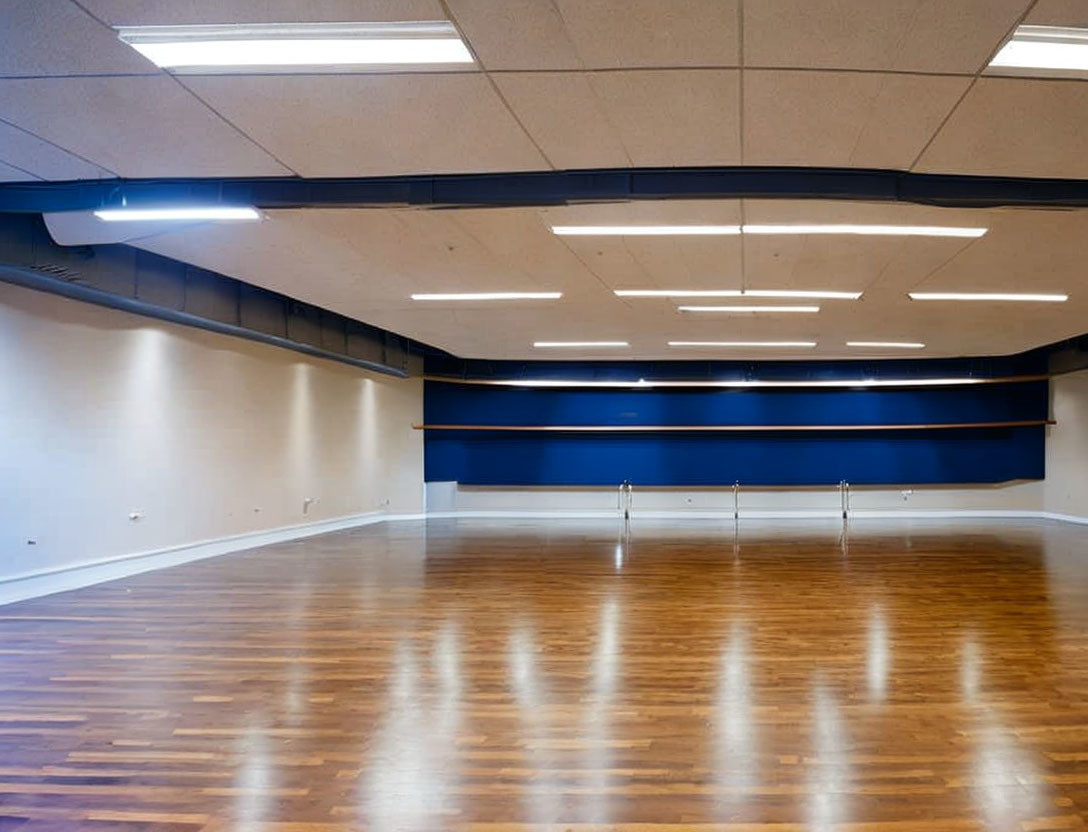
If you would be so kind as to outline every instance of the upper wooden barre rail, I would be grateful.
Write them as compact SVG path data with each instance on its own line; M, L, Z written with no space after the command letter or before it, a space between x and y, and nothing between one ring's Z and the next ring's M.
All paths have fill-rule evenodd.
M596 433L619 432L753 432L872 431L997 428L1054 425L1055 420L1023 420L994 422L869 425L614 425L547 425L528 426L522 425L490 425L474 424L462 425L440 424L418 424L411 426L416 430L502 431L515 432L575 432Z

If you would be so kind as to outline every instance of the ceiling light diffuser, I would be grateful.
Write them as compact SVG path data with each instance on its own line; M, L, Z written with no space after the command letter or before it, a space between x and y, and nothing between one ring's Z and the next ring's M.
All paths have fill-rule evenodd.
M93 212L98 219L109 222L126 221L164 221L179 220L249 221L261 219L258 212L254 207L196 206L187 207L135 208L100 209Z
M228 70L241 67L274 69L279 67L429 64L469 64L474 59L450 21L383 23L234 24L178 26L171 25L118 27L118 37L160 67L184 71Z
M718 297L738 298L743 297L797 299L845 299L856 300L863 296L861 292L851 292L811 290L741 290L737 289L719 290L655 290L614 290L615 295L621 297L713 298Z
M668 347L691 347L760 348L764 347L773 348L812 348L817 346L816 342L806 341L668 341Z
M738 225L571 225L569 226L552 226L551 230L554 234L562 236L676 236L693 235L698 236L713 235L739 235L742 228Z
M879 236L918 236L975 238L983 236L989 229L978 227L925 226L864 224L779 224L769 225L747 224L743 226L743 234L762 235L856 235Z
M479 292L475 293L418 293L410 295L413 301L475 301L528 300L554 300L562 297L562 292Z
M622 236L733 235L739 234L764 235L810 235L815 234L838 235L961 237L974 238L983 236L989 229L978 227L929 226L865 224L746 224L742 226L732 225L585 225L553 226L551 230L557 235Z
M819 306L790 306L786 305L778 306L698 306L684 305L678 307L679 311L688 312L748 313L817 313L821 310Z
M537 348L597 348L620 347L628 347L629 343L624 341L538 341L532 345Z
M1078 76L1088 71L1088 29L1068 27L1021 25L1015 31L1012 37L1001 49L989 64L990 68L1038 69Z
M846 346L858 348L878 348L901 349L922 349L927 345L919 342L887 342L865 341L848 341Z
M709 388L847 388L870 387L924 387L961 386L988 383L992 380L966 377L898 379L854 379L799 381L741 380L707 381L657 381L642 379L635 381L611 381L520 379L476 381L470 382L479 385L548 388L630 388L634 387ZM437 380L465 383L462 379L447 379L441 378Z
M913 300L978 301L1046 302L1064 302L1068 300L1067 294L1001 293L910 292L909 297Z

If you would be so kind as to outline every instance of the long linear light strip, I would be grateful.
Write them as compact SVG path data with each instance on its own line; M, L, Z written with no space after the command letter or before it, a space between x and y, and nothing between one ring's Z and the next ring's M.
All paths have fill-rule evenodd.
M975 238L983 236L989 229L979 227L925 226L870 224L746 224L742 225L563 225L550 227L553 233L562 236L637 236L730 235L746 234L759 235L809 235L818 234L843 235L954 237Z
M677 290L661 289L644 290L640 289L630 290L614 290L614 294L619 297L655 297L678 298L739 298L748 297L769 299L773 298L790 299L842 299L855 300L862 297L862 292L825 291L821 290L745 290L735 289L713 290Z
M911 236L977 238L983 236L989 229L978 227L923 226L868 224L807 224L757 225L750 224L742 226L743 234L764 235L853 235L876 236Z
M1067 27L1020 25L1015 31L1012 37L991 61L989 67L1008 68L1037 69L1078 73L1088 72L1088 29Z
M678 310L684 312L746 313L817 313L821 310L819 306L784 305L778 306L715 306L681 305Z
M817 346L817 342L809 341L668 341L668 347L679 347L700 348L704 347L723 348L813 348Z
M859 348L900 349L924 349L926 345L920 342L888 342L866 341L849 341L845 343L849 347Z
M536 348L621 348L630 346L627 341L537 341L532 345Z
M913 300L946 301L998 301L1021 302L1064 302L1068 300L1068 294L1009 293L972 293L950 292L911 292L907 295Z
M260 219L260 214L255 208L244 206L194 206L190 207L133 208L102 209L94 211L94 216L103 221L111 222L126 221L163 221L180 220L251 221Z
M742 226L736 225L569 225L569 226L551 226L552 233L561 236L721 236L740 235Z
M728 380L714 381L654 381L643 379L635 381L594 381L539 379L486 380L472 383L490 386L500 386L542 388L615 388L620 389L643 388L831 388L955 386L994 383L989 379L952 377L948 378L910 379L866 379L811 381ZM456 383L462 379L449 379Z
M180 26L118 26L118 37L161 68L197 68L331 66L424 64L471 64L474 59L449 20L396 23L235 24Z
M562 298L562 292L471 292L469 293L418 293L410 295L413 301L480 301L503 300L550 300Z

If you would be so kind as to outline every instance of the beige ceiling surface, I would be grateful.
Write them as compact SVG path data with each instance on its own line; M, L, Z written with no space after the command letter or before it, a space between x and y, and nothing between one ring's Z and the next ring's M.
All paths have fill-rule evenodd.
M115 177L354 176L651 166L764 165L871 167L946 173L1088 178L1088 87L1084 81L982 75L991 57L1018 23L1088 26L1085 0L558 0L40 0L0 5L0 181ZM669 349L666 340L817 340L819 348L798 353L733 352L730 356L848 355L846 340L922 340L929 355L1009 353L1084 332L1088 318L1088 278L1082 268L1088 212L960 211L913 206L825 202L693 201L536 209L275 211L258 224L188 226L142 239L141 246L295 296L470 357L538 358L532 340L630 340L625 356L692 358L715 353ZM428 20L452 18L478 61L469 67L361 73L169 75L117 40L113 27L128 24ZM825 222L986 224L992 231L980 240L858 237L555 238L549 222ZM742 287L864 290L864 301L824 301L818 316L679 314L670 300L617 299L615 287ZM1068 291L1073 299L1062 305L922 304L905 298L913 288ZM558 303L428 306L407 300L412 291L481 291L555 288L566 294Z
M263 222L233 226L206 224L135 241L136 245L342 312L467 357L526 359L555 355L532 347L533 340L627 340L632 348L604 353L633 358L859 357L846 340L927 342L926 357L1012 353L1083 333L1088 315L1088 273L1081 267L1088 247L1088 212L944 209L918 206L829 201L746 201L649 202L533 208L438 210L298 210L270 212ZM550 232L551 224L737 224L743 222L921 224L984 226L991 230L981 239L865 236L558 237ZM821 300L819 314L752 314L680 313L675 299L615 297L616 288L728 288L863 291L861 301ZM917 302L906 297L912 291L1068 292L1072 298L1063 304ZM494 303L412 302L412 292L562 290L562 300ZM666 341L816 340L816 350L686 350L666 347ZM563 358L592 358L600 350L563 350ZM891 350L863 355L903 355Z
M9 175L52 179L157 176L273 175L334 176L567 169L607 166L781 165L881 167L936 172L1059 177L1088 177L1082 138L1088 117L1087 82L979 76L989 60L1018 22L1088 25L1084 0L786 0L399 0L40 0L0 5L0 121L68 157L68 165L43 159L42 148L0 137L0 161ZM479 62L461 70L333 75L166 75L117 39L111 27L128 24L446 19L457 25Z

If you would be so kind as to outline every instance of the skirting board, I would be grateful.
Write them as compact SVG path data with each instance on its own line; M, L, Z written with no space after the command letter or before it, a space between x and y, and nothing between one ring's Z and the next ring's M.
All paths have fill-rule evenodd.
M397 515L373 512L310 523L269 529L149 551L130 554L58 568L25 573L0 580L0 605L66 591L220 555L321 534L397 519L423 519L423 514Z
M0 606L23 600L63 592L229 553L389 521L442 519L619 519L618 511L505 511L495 510L404 514L367 513L305 524L260 531L85 563L56 569L27 573L0 580ZM1041 511L966 510L932 511L859 511L849 513L852 519L1039 519L1088 525L1088 517ZM632 519L712 519L732 521L732 512L692 511L633 511ZM842 516L836 511L743 511L739 519L836 519Z

